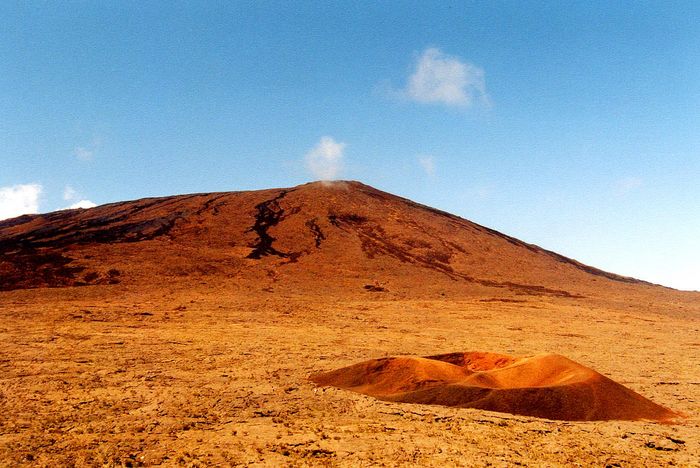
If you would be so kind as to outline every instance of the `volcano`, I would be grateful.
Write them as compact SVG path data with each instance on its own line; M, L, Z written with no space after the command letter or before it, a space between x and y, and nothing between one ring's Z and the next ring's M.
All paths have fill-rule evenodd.
M700 399L700 293L677 291L600 270L462 218L355 182L312 183L290 188L150 198L3 220L0 228L0 466L295 465L441 465L478 464L529 465L696 466L700 446L697 404ZM631 420L674 423L674 427Z
M192 284L193 277L205 282L227 282L241 288L265 290L311 290L320 293L385 293L407 297L419 295L472 295L580 297L590 295L618 294L630 288L659 288L638 280L602 271L459 217L355 182L316 182L285 189L183 195L107 204L89 209L66 210L0 221L0 290L91 285L174 283Z

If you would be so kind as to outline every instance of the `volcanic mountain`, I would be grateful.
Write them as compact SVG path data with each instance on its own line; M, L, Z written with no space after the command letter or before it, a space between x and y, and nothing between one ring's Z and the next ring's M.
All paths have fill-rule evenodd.
M664 289L630 278L608 273L461 218L355 182L316 182L285 189L183 195L107 204L95 208L66 210L0 221L0 290L104 284L201 283L222 282L231 286L269 291L282 289L311 291L315 293L387 293L404 297L415 295L480 295L519 296L526 295L574 297L617 294L632 291Z
M269 465L401 465L529 465L696 466L700 445L700 341L700 293L682 292L607 273L453 215L353 182L314 183L292 188L151 198L0 220L0 466ZM534 416L569 420L634 419L679 422L673 427L643 423L575 423L546 420ZM524 415L516 418L480 410L502 411ZM317 383L364 393L316 387L309 376Z

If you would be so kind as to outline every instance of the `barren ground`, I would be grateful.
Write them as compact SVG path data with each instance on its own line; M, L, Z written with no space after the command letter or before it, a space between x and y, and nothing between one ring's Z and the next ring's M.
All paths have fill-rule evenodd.
M240 464L283 465L418 465L497 466L530 465L563 466L698 466L700 459L700 325L696 308L686 313L685 305L639 308L562 298L524 296L521 303L478 297L462 300L389 300L380 292L344 298L284 295L280 293L233 294L224 287L195 290L142 291L133 287L119 285L0 292L0 465L180 465L192 466ZM347 391L315 388L306 378L312 373L382 356L433 354L474 350L519 355L554 351L601 372L658 403L689 415L684 425L668 425L640 422L559 422L472 410L384 402Z

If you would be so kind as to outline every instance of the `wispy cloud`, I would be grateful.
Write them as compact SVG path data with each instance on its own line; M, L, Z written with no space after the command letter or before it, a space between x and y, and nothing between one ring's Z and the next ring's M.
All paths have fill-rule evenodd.
M66 200L72 200L78 197L78 195L74 188L69 185L67 185L64 189L63 195L63 199Z
M425 156L418 156L418 162L420 166L423 170L429 177L433 177L435 174L435 162L433 157L425 155Z
M643 186L644 182L641 178L633 176L620 179L616 182L614 187L615 191L618 195L624 196L637 189Z
M74 149L73 153L76 158L82 161L89 161L93 159L94 154L94 150L86 148L86 147L79 146Z
M487 184L483 184L474 188L474 193L477 198L481 200L486 200L490 199L493 195L495 191L495 186Z
M78 159L82 161L89 161L93 159L95 155L101 144L101 140L99 137L95 137L90 144L86 145L76 146L73 151L73 155Z
M81 200L75 203L64 209L76 209L80 208L84 209L91 208L97 206L97 204L89 200Z
M0 220L11 218L25 214L30 214L37 213L39 209L39 198L43 189L40 184L23 184L0 188Z
M322 180L334 180L343 168L343 155L345 143L336 142L331 136L324 136L313 149L308 152L305 157L306 165L315 178Z
M451 106L468 107L477 102L488 105L489 101L485 83L484 70L477 66L462 60L457 57L448 55L437 48L428 48L421 54L409 79L403 94L410 99L418 102L425 103L441 104Z
M86 199L82 199L79 193L70 185L66 185L64 189L63 195L63 199L67 201L75 201L71 205L61 209L91 208L97 206L95 203L90 200Z

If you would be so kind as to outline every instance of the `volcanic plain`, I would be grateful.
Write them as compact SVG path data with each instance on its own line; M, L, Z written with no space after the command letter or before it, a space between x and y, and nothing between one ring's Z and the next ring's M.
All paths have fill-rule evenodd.
M700 456L700 293L681 292L596 269L480 225L355 182L311 183L293 188L153 198L0 221L0 466L292 465L538 466L698 466ZM477 351L519 357L556 354L576 362L682 416L671 424L646 419L593 421L556 420L484 410L392 401L316 383L310 377L371 360L397 356L406 359Z

